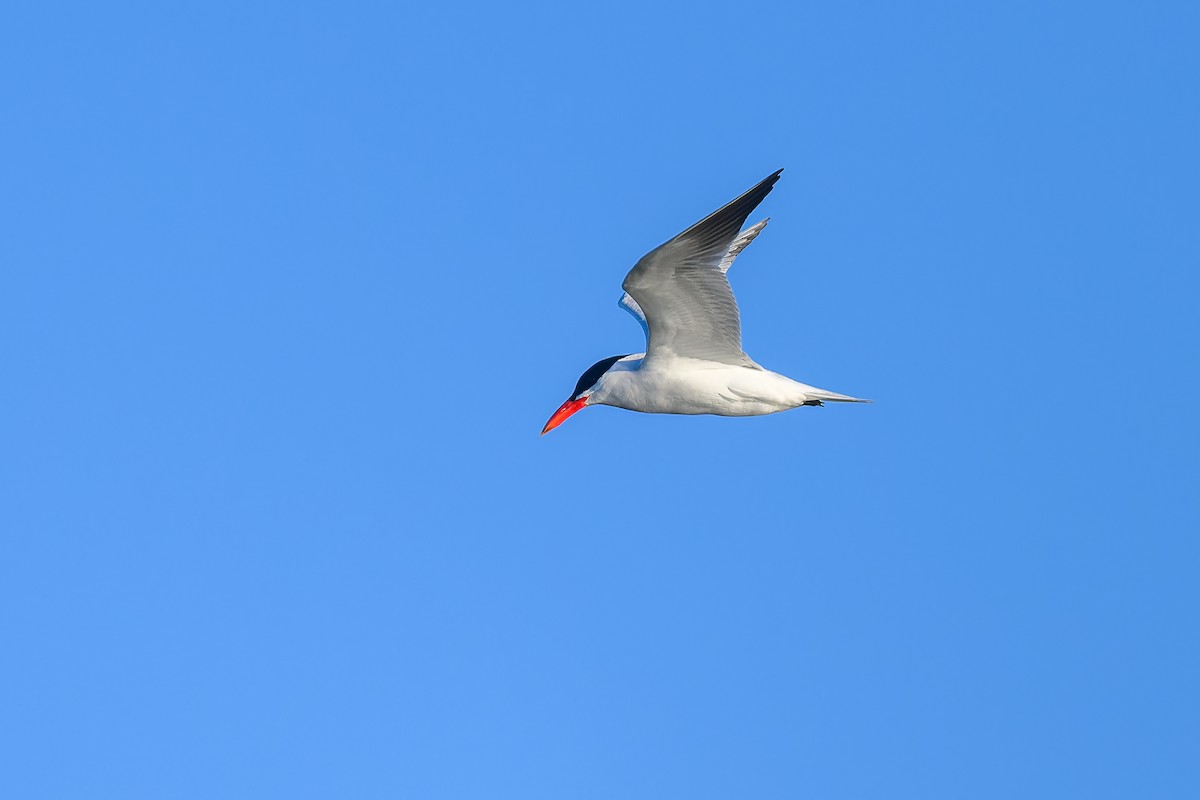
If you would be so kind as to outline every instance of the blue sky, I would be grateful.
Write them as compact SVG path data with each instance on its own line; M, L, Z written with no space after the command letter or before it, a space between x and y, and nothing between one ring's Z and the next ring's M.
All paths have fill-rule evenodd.
M0 17L3 414L0 418L3 797L836 798L1186 797L1198 794L1196 410L1200 15L1190 3L769 3L730 5L169 4L11 4ZM541 439L539 429L594 360L642 349L640 328L616 306L621 278L639 256L781 166L787 171L760 211L773 222L732 269L749 354L772 370L877 402L745 419L652 416L592 407Z

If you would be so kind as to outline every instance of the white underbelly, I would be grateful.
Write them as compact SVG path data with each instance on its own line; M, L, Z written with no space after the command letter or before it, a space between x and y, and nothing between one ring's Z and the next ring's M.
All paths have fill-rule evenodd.
M728 416L753 416L773 413L796 407L806 400L801 384L767 370L716 364L688 359L677 359L668 368L631 370L606 376L604 384L595 394L595 402L647 413L708 414Z

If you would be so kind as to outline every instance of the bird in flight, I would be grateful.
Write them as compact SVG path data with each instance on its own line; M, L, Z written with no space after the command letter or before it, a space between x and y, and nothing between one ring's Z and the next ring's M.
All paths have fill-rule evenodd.
M760 204L781 176L782 169L641 258L625 277L620 305L638 320L647 335L646 352L607 357L584 371L571 395L550 418L542 430L543 435L586 406L600 404L649 413L749 416L769 414L802 406L822 406L824 401L871 402L803 384L761 367L742 351L739 311L726 274L736 257L766 227L767 218L741 231L750 213Z

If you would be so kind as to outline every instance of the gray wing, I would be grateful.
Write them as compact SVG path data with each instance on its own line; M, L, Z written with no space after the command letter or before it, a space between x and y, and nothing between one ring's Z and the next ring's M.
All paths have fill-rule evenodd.
M742 225L753 210L765 198L779 178L781 169L739 197L643 257L626 276L622 287L644 315L648 331L647 362L656 358L689 357L736 365L754 364L741 350L740 320L736 303L722 265L736 256L740 249L730 255ZM750 229L743 247L758 231ZM632 314L633 308L621 302Z
M757 223L740 233L730 245L724 257L717 267L724 273L728 271L736 258L765 227L769 221L769 217Z
M642 328L646 336L648 342L649 336L649 327L644 313L641 308L633 298L626 291L619 300L618 305L622 308L630 313L638 322Z
M769 218L761 221L740 233L730 245L724 257L720 262L718 267L722 273L727 272L736 258L745 248L765 227L769 223ZM645 314L641 308L628 292L624 292L618 302L619 306L631 314L637 321L642 328L647 337L649 337L649 329Z

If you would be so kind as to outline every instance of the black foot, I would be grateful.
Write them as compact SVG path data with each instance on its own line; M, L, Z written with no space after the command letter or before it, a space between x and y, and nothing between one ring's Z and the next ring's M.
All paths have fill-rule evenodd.
M801 405L808 406L816 406L823 407L824 403L820 400L808 400Z

